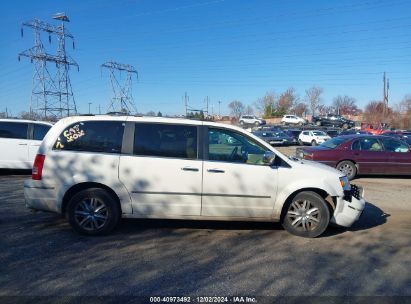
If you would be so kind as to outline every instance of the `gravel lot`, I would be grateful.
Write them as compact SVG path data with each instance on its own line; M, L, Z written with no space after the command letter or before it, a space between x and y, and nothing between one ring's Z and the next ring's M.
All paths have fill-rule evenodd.
M304 295L411 295L411 179L401 177L369 177L356 179L355 183L364 186L368 203L362 219L351 229L329 228L325 236L315 239L305 239L293 236L284 231L279 224L136 220L123 220L112 235L101 237L86 237L75 234L64 219L56 215L42 212L32 213L25 208L22 185L28 175L9 175L16 172L1 172L0 185L0 296L11 295L149 295L196 295L207 296L250 295L254 296L271 295L293 296ZM282 149L289 153L295 148Z

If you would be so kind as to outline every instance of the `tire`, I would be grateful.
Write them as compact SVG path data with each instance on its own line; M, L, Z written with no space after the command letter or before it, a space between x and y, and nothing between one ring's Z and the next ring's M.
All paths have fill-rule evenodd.
M298 140L298 144L301 146L305 145L304 144L304 142L302 142L299 138Z
M90 188L79 192L71 198L67 206L67 214L69 222L73 229L80 234L91 235L103 235L109 233L117 224L120 218L121 212L117 201L110 193L103 189L99 188Z
M330 220L330 212L326 202L319 194L311 191L305 191L299 193L283 207L283 210L281 218L281 223L285 230L294 235L309 238L319 237L328 227Z
M259 122L255 122L254 124L256 127L260 126L260 123Z
M302 122L298 122L298 126L302 126L304 124Z
M242 126L244 125L244 121L241 120L240 123L241 127Z
M344 123L342 127L342 128L346 130L347 128L348 130L348 124Z
M347 177L350 180L354 179L357 174L357 168L355 164L353 162L349 161L341 161L341 162L337 164L336 169L344 173Z
M311 146L316 146L317 144L317 143L314 139L313 141L312 139Z
M317 121L315 124L318 126L321 126L321 121Z

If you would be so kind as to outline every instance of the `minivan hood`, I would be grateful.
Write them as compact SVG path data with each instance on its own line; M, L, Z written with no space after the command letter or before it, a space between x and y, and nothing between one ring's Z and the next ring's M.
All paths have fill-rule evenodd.
M331 176L338 178L344 176L344 174L336 169L327 165L318 162L302 159L291 159L292 164L299 168L303 169L306 173L309 169L317 171L317 175L318 173Z

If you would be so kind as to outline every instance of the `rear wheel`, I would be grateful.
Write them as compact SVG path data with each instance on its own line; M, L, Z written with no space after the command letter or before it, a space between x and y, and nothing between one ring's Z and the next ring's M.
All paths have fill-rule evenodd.
M350 161L343 161L339 163L338 163L336 168L347 176L348 179L350 180L354 179L357 173L357 169L354 163Z
M344 123L342 127L343 129L347 129L348 128L348 124L346 123Z
M317 121L316 124L317 126L321 126L321 121Z
M289 232L295 235L299 236L312 238L320 235L327 229L330 219L330 213L327 205L324 199L319 194L309 191L299 193L286 205L284 207L281 219L281 222L284 228Z
M89 188L78 193L71 198L67 206L67 213L69 222L73 229L82 234L91 235L101 235L106 234L114 228L120 219L120 209L116 200L110 193L103 189L97 188Z

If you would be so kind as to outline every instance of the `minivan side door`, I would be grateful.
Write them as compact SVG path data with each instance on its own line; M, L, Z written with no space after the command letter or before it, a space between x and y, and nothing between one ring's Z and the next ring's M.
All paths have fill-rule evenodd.
M205 157L203 171L202 216L227 217L271 218L275 199L276 198L278 173L276 168L263 163L263 158L268 149L261 145L253 139L246 136L238 132L222 128L209 127L207 130Z
M2 147L0 153L0 168L21 169L30 169L32 164L28 159L28 123L22 122L18 122L0 121L0 141Z
M133 144L129 155L123 154L120 161L119 174L120 181L125 185L131 195L133 214L137 216L164 218L169 218L185 216L199 216L201 212L202 161L199 156L199 126L194 125L162 123L139 122L132 125L134 129L131 133Z

